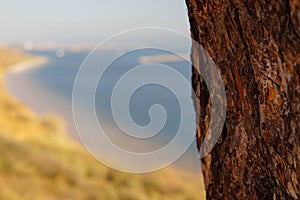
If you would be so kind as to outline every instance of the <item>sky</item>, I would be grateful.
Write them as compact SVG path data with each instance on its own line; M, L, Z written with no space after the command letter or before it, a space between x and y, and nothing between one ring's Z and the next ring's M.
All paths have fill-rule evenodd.
M16 0L0 0L1 3L0 10L1 15L0 20L0 43L24 43L25 41L40 42L53 42L76 43L99 42L110 36L129 29L145 27L162 27L176 30L185 34L189 34L189 29L186 6L184 0L28 0L24 1Z

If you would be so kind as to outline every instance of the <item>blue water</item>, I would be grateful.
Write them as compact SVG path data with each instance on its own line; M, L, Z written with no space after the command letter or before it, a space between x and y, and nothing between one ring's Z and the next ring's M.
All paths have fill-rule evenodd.
M119 146L128 150L141 152L140 145L142 145L145 152L157 149L167 144L175 135L180 123L180 118L181 112L178 100L172 92L166 88L155 84L146 85L138 89L133 95L130 101L130 113L134 122L140 126L144 126L150 123L150 119L148 113L150 107L155 104L159 104L164 107L168 116L165 125L159 134L150 139L143 140L130 137L122 132L115 124L111 110L111 98L112 92L117 81L127 72L135 66L140 65L139 60L140 56L151 55L159 55L167 53L159 50L146 49L135 51L125 55L113 62L105 72L98 85L95 98L96 106L95 104L98 120L104 125L104 129L109 130L112 126L119 131L112 132L108 137ZM39 68L29 70L16 76L24 76L33 80L45 90L49 90L53 94L53 98L59 97L64 99L70 112L71 106L73 85L78 71L82 63L88 54L88 52L75 53L67 52L64 58L57 58L54 51L36 51L31 53L35 55L47 56L50 62ZM197 156L195 141L186 154L178 161L178 165L192 171L199 171L200 165ZM164 63L181 73L190 82L191 72L191 68L189 62ZM98 67L101 67L101 57L117 54L113 51L104 51L100 54ZM172 79L172 77L160 74L156 75L166 79ZM195 126L191 126L189 131L195 132ZM187 97L185 101L192 101L191 97ZM83 108L86 106L83 101ZM127 145L130 144L140 144L138 145ZM143 79L142 76L137 78ZM76 130L71 128L69 130ZM87 80L90 78L87 76Z

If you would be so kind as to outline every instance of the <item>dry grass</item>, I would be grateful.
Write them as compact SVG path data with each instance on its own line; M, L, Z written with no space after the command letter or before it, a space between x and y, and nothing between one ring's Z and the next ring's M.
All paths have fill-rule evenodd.
M3 77L9 66L26 59L32 58L16 51L0 49L0 152L0 199L7 200L23 200L58 199L87 200L106 199L135 200L154 199L165 200L163 199L181 200L204 199L204 193L201 189L202 180L196 178L193 174L169 168L158 172L145 175L133 175L121 173L105 167L93 158L88 155L81 147L67 138L65 134L63 124L55 118L49 116L41 118L36 116L25 106L11 98L3 88Z

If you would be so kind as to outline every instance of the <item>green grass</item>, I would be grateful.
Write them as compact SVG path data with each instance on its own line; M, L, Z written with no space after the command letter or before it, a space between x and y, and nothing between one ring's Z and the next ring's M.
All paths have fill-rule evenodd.
M80 146L66 136L63 123L55 117L50 116L38 117L25 106L10 97L3 87L3 78L9 66L31 57L16 51L0 49L0 164L0 200L41 200L39 199L52 200L60 199L67 200L95 200L99 199L118 200L141 200L154 199L165 200L169 199L176 200L184 200L203 199L205 196L202 185L202 180L193 174L175 169L169 168L153 173L142 175L134 175L118 172L102 165L92 157Z

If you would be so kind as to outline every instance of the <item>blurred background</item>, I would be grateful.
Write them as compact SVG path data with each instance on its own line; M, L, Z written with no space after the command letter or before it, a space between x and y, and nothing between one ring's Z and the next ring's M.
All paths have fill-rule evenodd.
M72 91L77 72L85 58L95 46L111 36L130 29L146 27L157 27L174 30L189 36L189 27L186 8L184 0L174 1L169 0L159 1L132 0L128 1L78 0L35 0L21 1L12 0L1 2L1 11L0 65L1 69L0 108L2 114L0 118L0 188L0 199L146 199L201 199L205 197L200 165L195 142L181 158L169 167L152 173L136 175L119 172L103 165L89 154L82 145L75 127L72 112ZM175 135L180 122L180 108L175 96L166 88L148 85L136 92L131 101L131 116L137 124L144 126L149 123L148 111L150 106L157 103L165 107L168 117L165 125L158 136L142 144L129 138L124 138L122 130L117 127L111 114L110 99L116 80L135 66L153 61L170 66L190 81L191 69L190 63L183 59L170 59L165 51L145 48L127 54L116 60L106 72L96 91L96 102L95 106L98 119L107 131L112 141L128 151L147 151L157 149L167 144ZM177 38L159 34L133 35L131 39L104 46L99 53L99 67L101 67L101 58L120 55L138 44L149 46L157 43L175 48L181 54L188 58L191 44L178 42ZM107 155L118 162L118 155ZM191 126L188 132L195 132L195 126ZM190 96L185 99L189 103L193 101ZM88 106L83 101L82 110ZM90 119L85 119L88 127ZM95 148L100 143L95 140ZM165 75L165 79L173 79Z

